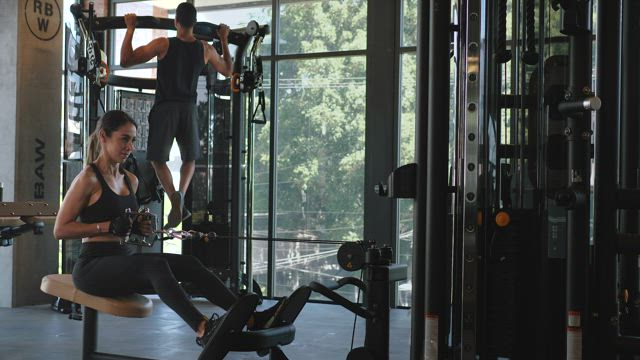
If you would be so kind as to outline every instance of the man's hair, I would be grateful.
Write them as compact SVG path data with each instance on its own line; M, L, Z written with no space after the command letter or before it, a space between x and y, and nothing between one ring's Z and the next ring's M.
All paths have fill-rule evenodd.
M175 19L184 27L189 28L194 26L197 20L197 12L195 8L192 4L185 2L178 4L176 11Z

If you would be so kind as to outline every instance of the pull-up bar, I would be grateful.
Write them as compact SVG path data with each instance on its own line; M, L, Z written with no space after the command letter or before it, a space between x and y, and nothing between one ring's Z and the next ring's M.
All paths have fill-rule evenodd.
M251 20L245 29L234 29L229 33L228 38L230 44L239 45L245 44L251 36L258 34L263 36L269 33L269 29L268 25L259 26L257 22ZM122 16L100 17L93 17L91 13L88 19L83 19L89 22L88 31L102 31L116 29L125 29L126 25ZM174 19L149 16L137 16L136 28L146 29L175 30ZM194 33L195 37L201 40L212 41L215 39L219 40L217 32L219 25L207 22L197 22L194 26ZM79 19L83 18L83 12L87 12L82 9L80 4L72 4L71 11L75 18Z

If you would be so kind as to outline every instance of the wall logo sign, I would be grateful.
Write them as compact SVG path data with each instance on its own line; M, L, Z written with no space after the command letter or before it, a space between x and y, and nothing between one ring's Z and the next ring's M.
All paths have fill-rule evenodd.
M36 138L35 155L35 167L34 172L36 176L36 179L34 183L34 199L39 200L45 199L45 176L44 172L45 158L45 142L38 138Z
M62 21L62 15L57 0L27 0L25 6L25 19L28 27L32 34L37 38L44 41L48 41L54 38L58 33L60 29Z

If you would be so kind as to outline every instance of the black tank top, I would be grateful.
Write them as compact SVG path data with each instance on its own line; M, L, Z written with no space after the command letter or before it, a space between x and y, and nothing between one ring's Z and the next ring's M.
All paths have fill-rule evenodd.
M80 216L81 222L86 223L96 223L111 220L124 214L127 207L133 212L138 211L138 203L128 177L125 173L124 180L131 194L124 196L117 194L109 187L104 178L95 164L91 163L90 165L95 173L101 185L102 192L99 199L94 203L88 206L81 211Z
M195 104L197 96L197 86L198 78L204 67L204 48L202 43L198 40L191 42L186 42L174 37L169 39L169 48L164 58L158 61L157 72L157 84L155 96L155 103L166 101L191 102Z

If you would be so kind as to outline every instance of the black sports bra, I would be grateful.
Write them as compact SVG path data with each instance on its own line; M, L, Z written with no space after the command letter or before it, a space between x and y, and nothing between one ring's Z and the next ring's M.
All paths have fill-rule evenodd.
M124 176L124 180L129 190L129 195L124 196L117 194L109 187L104 178L95 164L91 163L90 165L95 173L101 185L102 191L99 199L94 203L81 210L80 217L82 223L96 223L111 220L124 214L127 208L134 212L138 211L138 205L137 200L127 175Z

